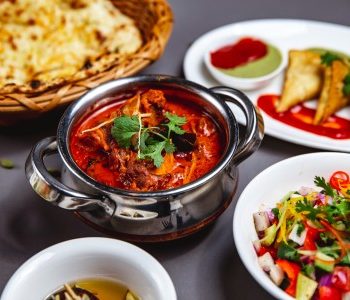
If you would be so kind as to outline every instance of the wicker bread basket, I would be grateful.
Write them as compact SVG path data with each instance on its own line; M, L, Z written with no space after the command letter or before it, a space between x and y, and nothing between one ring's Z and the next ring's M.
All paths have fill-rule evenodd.
M37 117L48 111L67 104L76 99L92 88L107 81L118 78L132 75L144 68L151 63L159 58L163 52L166 44L171 33L173 22L173 16L170 8L166 0L111 0L120 11L134 20L142 35L143 41L142 47L133 55L117 59L102 71L85 78L74 81L63 81L58 84L52 85L39 92L35 91L28 92L14 91L9 92L0 88L0 125L5 126L15 124L24 119L33 118Z

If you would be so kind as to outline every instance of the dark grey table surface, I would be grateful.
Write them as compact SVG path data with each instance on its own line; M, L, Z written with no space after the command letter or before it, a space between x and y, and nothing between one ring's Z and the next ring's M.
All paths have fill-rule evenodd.
M266 136L259 150L239 166L240 177L238 190L232 204L213 226L191 238L166 244L150 245L139 245L157 258L168 271L174 282L180 300L261 299L271 298L252 278L242 264L235 249L232 234L232 217L236 200L244 188L256 174L277 161L293 156L318 150L288 143ZM97 232L83 224L70 213L51 206L34 194L24 176L24 164L28 153L35 142L44 137L54 135L59 116L51 115L46 121L46 126L38 126L33 122L23 122L19 128L0 129L0 156L15 160L16 168L8 171L0 168L0 293L9 278L24 261L37 252L53 244L69 239L92 236L100 236ZM292 18L317 20L349 25L350 0L295 0L291 1L271 0L170 0L175 16L175 27L170 41L162 58L144 71L144 73L158 73L182 76L182 61L189 44L202 34L216 27L243 20L266 18Z

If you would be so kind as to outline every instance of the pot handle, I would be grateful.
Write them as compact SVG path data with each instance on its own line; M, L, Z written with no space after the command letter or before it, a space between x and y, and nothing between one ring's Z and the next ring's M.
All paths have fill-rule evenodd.
M74 210L85 211L95 209L99 207L104 209L104 210L109 216L113 215L117 205L107 197L99 195L90 195L74 190L60 182L51 175L44 165L44 157L57 152L57 143L55 137L48 137L43 139L36 144L31 151L26 161L25 170L26 176L35 192L40 196L49 202L62 208L70 210Z
M241 139L237 147L237 151L232 160L232 163L238 164L248 157L257 150L260 145L264 135L264 124L262 116L258 110L247 96L242 92L236 89L225 87L214 87L210 89L210 90L218 94L223 98L225 102L229 102L235 104L238 108L242 110L245 116L246 120L246 130L245 137Z

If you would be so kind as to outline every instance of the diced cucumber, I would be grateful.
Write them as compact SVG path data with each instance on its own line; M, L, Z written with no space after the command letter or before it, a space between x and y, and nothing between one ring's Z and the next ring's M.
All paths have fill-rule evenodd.
M327 255L319 251L317 251L315 257L315 266L327 272L332 272L334 268L335 261L334 258Z
M307 300L311 299L316 289L317 289L318 283L300 272L298 275L297 281L296 296L296 300Z

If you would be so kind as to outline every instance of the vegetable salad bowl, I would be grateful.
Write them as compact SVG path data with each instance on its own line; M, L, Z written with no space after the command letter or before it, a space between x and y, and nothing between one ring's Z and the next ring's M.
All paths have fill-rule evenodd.
M286 200L293 196L305 195L304 190L311 188L315 188L315 184L319 187L326 187L326 181L320 180L323 176L326 180L333 177L336 171L344 171L349 173L350 167L350 155L345 153L329 152L300 155L284 160L273 165L268 168L255 177L247 186L241 195L237 203L233 221L233 233L237 251L243 263L250 273L258 283L272 295L278 299L295 299L288 294L274 283L275 279L270 272L271 279L263 269L261 257L257 255L255 241L259 239L256 230L256 218L257 212L267 212L276 207L276 204L285 198ZM296 235L292 231L287 238L300 245L300 240L303 239L302 234ZM315 260L315 265L317 265L318 252L315 246L316 257ZM299 191L300 194L286 194L291 191ZM311 294L314 293L318 283L314 281L315 286ZM278 252L277 257L281 258L282 252ZM311 225L309 219L307 218L307 226ZM319 222L323 225L325 222L322 220ZM288 262L285 257L283 262ZM298 287L296 292L298 295Z

